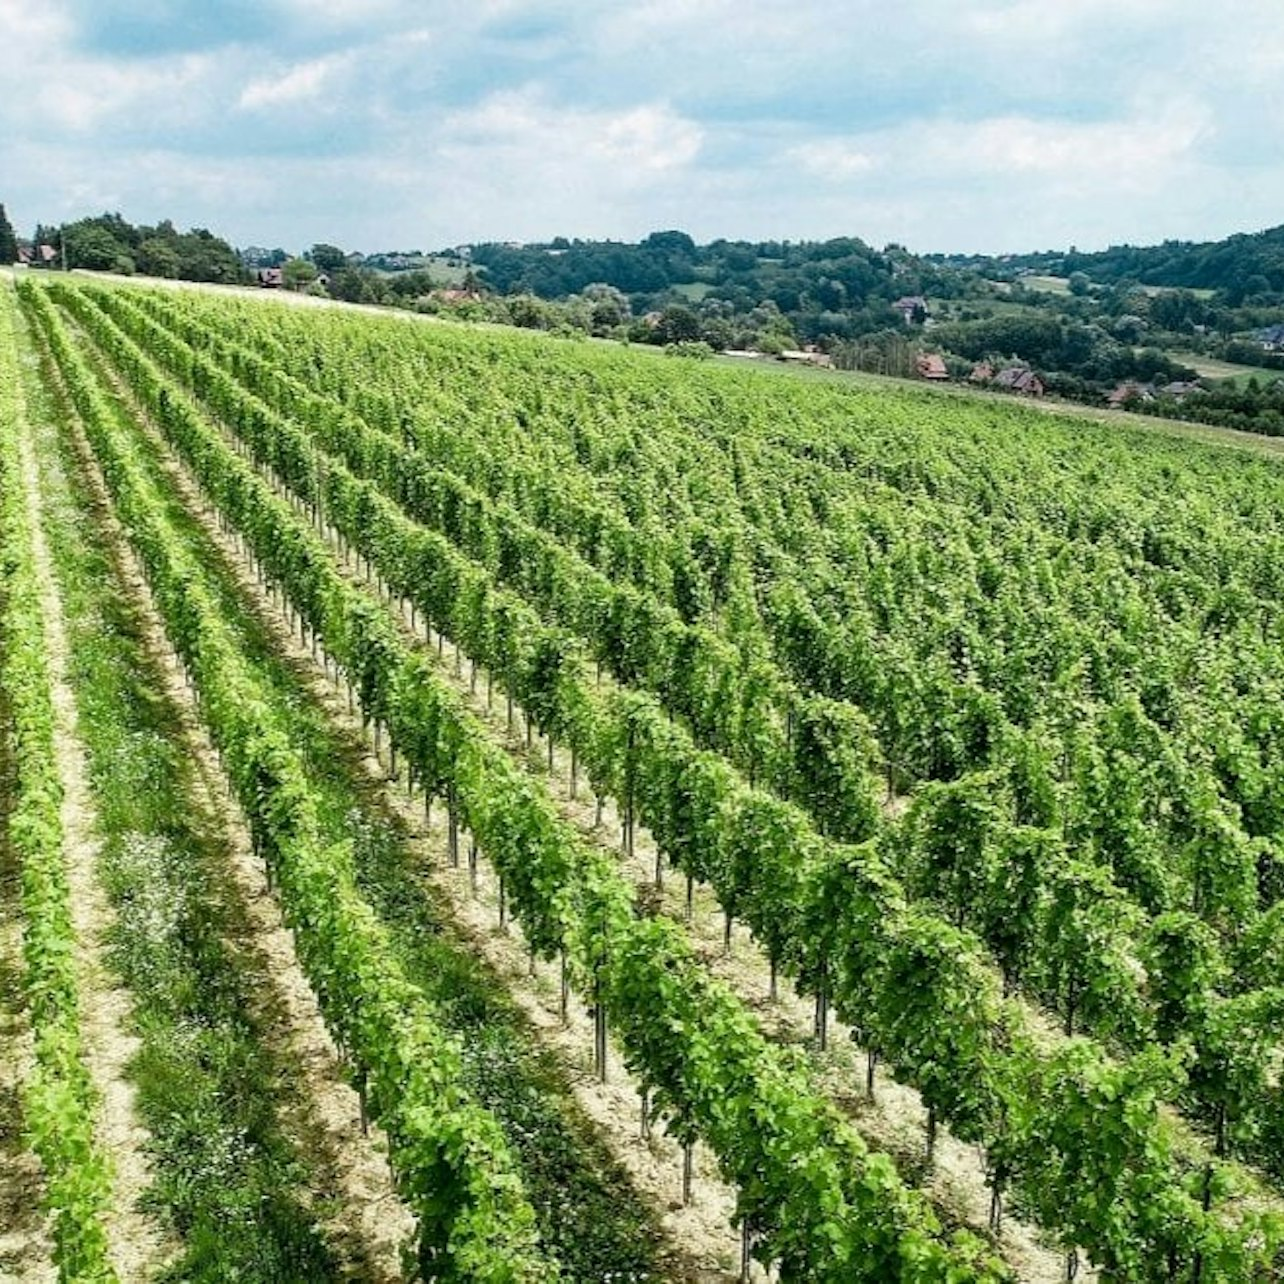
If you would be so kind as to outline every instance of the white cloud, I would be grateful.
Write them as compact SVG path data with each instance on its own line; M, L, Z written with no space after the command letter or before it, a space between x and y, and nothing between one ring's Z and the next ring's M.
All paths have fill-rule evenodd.
M1044 119L1012 114L969 122L937 118L914 120L885 131L808 140L782 149L780 163L822 179L840 183L876 168L885 176L931 181L934 187L956 179L1048 179L1071 185L1090 185L1102 193L1124 185L1149 185L1195 159L1199 145L1213 134L1211 114L1200 101L1172 100L1156 112L1146 112L1144 104L1124 119L1088 122Z
M254 110L298 103L316 99L328 85L334 75L348 60L344 55L332 55L297 64L278 75L255 79L245 86L238 99L238 106L245 110Z
M829 181L842 182L864 174L875 168L878 163L870 153L859 146L840 138L831 138L804 142L786 150L786 159L795 163L808 173Z
M1068 33L1103 25L1108 29L1127 22L1148 23L1165 16L1170 20L1175 17L1174 0L1056 0L1055 4L1043 0L1004 0L1000 3L973 5L960 15L963 24L988 38L1007 41L1052 40L1062 38ZM1188 1L1178 0L1177 8Z
M278 0L286 15L285 20L311 24L340 25L353 23L372 24L396 15L408 7L400 0Z
M1071 178L1089 177L1107 187L1118 181L1147 181L1189 157L1210 128L1209 114L1198 104L1190 101L1171 104L1155 116L1138 115L1126 120L1087 123L1040 120L1011 116L984 121L972 127L953 126L934 140L931 153L943 160L955 160L953 148L961 149L964 166L996 173L1015 171Z
M34 43L38 47L67 37L72 29L70 18L53 4L31 4L23 0L0 0L0 28L6 35L5 45L13 52L18 52Z
M1284 146L1264 126L1284 109L1284 32L1276 0L1227 0L1213 22L1205 0L918 0L853 0L837 8L820 0L641 0L623 8L573 0L473 0L466 8L430 0L274 0L272 35L227 42L185 57L141 47L112 55L101 24L73 21L90 0L0 1L0 96L17 124L0 135L1 196L22 223L116 207L137 222L173 215L239 238L300 245L323 239L362 247L560 234L620 238L674 225L700 236L860 237L926 249L1011 248L1209 235L1278 222L1284 205Z
M631 164L647 171L658 171L684 167L696 159L703 141L703 130L692 121L686 120L664 105L647 105L601 120L591 132L590 151L607 159Z
M591 171L605 161L613 163L612 177L626 180L649 173L686 168L698 157L704 138L704 129L663 103L640 104L620 111L590 111L554 104L540 88L529 88L492 95L474 108L451 115L443 126L448 149L455 154L462 143L470 150L493 149L507 154L522 153L527 160Z
M213 69L212 59L200 54L179 56L171 60L116 64L90 59L57 60L59 74L38 76L32 85L35 106L39 117L62 129L77 133L95 132L126 117L146 119L150 113L165 113L177 122L184 117L177 105L205 82Z

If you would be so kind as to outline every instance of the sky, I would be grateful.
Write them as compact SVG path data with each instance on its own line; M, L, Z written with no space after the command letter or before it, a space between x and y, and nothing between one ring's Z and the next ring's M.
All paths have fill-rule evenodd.
M1281 0L636 0L618 4L572 0L0 0L0 197L18 231L110 210L134 222L207 227L236 244L303 249L320 240L351 250L430 249L486 240L637 239L656 229L682 228L698 240L860 238L877 247L893 241L919 252L999 252L1220 237L1284 223L1284 14Z

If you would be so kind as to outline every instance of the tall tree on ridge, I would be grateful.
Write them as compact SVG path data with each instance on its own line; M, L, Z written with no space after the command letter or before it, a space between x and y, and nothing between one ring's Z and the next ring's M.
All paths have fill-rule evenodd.
M10 265L16 262L19 256L16 235L6 213L4 205L0 203L0 265Z

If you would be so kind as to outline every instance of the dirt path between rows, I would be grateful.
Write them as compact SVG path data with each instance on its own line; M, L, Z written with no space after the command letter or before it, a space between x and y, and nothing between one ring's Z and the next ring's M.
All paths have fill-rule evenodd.
M296 954L292 936L267 885L262 862L253 855L249 832L201 720L180 662L166 636L139 563L115 515L88 442L77 427L73 435L80 464L104 520L111 558L136 610L146 648L163 677L165 694L176 714L175 730L186 750L193 775L192 801L202 829L226 849L232 895L252 934L253 969L262 986L251 991L253 1015L270 1046L282 1055L293 1077L276 1096L277 1117L315 1175L312 1201L336 1206L320 1227L339 1261L343 1277L384 1284L402 1280L401 1247L413 1237L415 1219L395 1192L384 1136L375 1124L363 1133L358 1095L344 1078L342 1062ZM240 943L233 943L232 955L244 953Z
M159 1271L173 1251L157 1224L144 1213L139 1202L153 1180L146 1151L149 1135L137 1119L127 1068L139 1042L128 1033L129 993L117 986L104 960L106 939L116 919L95 873L99 844L94 832L94 813L85 749L78 736L75 700L69 677L68 646L63 610L50 550L45 538L39 467L30 433L23 433L19 441L23 485L43 617L54 714L55 754L64 796L61 809L71 918L75 933L75 955L85 1064L101 1100L95 1129L99 1145L111 1164L112 1202L105 1221L111 1262L122 1281L144 1280Z
M616 1050L611 1050L606 1084L599 1082L593 1067L593 1020L581 1004L572 1001L565 1024L560 1013L560 972L539 964L532 975L529 955L516 925L497 926L498 882L484 860L480 858L478 888L473 892L467 869L450 867L446 821L439 807L427 826L422 805L393 784L362 729L360 717L349 713L345 696L290 627L285 611L259 583L239 538L224 533L189 473L149 424L142 426L162 454L165 470L186 506L221 551L240 588L317 701L347 738L362 745L362 764L369 782L380 788L386 807L401 820L424 880L437 892L461 935L495 971L541 1044L552 1052L563 1069L577 1105L604 1138L611 1153L656 1214L664 1239L667 1277L693 1284L727 1284L739 1278L740 1234L730 1223L736 1192L718 1176L715 1157L701 1145L695 1149L691 1203L682 1203L683 1151L657 1128L644 1139L639 1124L639 1094ZM750 1279L765 1280L770 1276L754 1263Z

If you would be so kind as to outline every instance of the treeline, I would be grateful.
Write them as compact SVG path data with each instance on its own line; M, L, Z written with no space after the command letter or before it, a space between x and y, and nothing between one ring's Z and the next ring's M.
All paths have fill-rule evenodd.
M700 247L685 231L657 231L635 244L558 239L538 245L487 244L472 247L471 257L485 283L500 294L528 294L544 300L564 299L603 283L625 295L636 315L686 304L708 333L681 337L702 338L713 347L730 347L734 320L764 306L777 310L798 342L851 338L904 324L904 317L890 306L900 298L927 295L956 299L985 289L976 276L928 263L893 244L878 251L854 236L816 242L716 240Z
M488 243L428 256L415 252L365 256L322 242L296 255L253 247L240 252L205 228L180 233L169 219L152 226L131 224L116 212L37 229L33 242L55 246L67 267L197 281L251 283L256 268L279 267L283 286L355 303L389 306L544 331L654 345L692 354L745 349L772 355L812 344L830 354L836 365L912 377L923 352L940 352L951 378L966 378L975 362L1029 366L1051 392L1095 405L1124 380L1155 387L1195 378L1181 352L1284 371L1284 358L1265 352L1256 335L1279 321L1284 301L1284 228L1202 244L1176 242L1082 254L1074 250L1023 256L916 256L895 243L877 250L855 236L819 241L714 241L702 246L681 230L656 231L636 243L557 239L538 244ZM1227 390L1164 408L1163 412L1278 435L1281 427L1273 389ZM1031 272L1065 276L1069 293L1036 288L1027 278Z
M164 278L209 282L240 283L250 279L238 255L230 244L202 227L180 233L168 218L153 226L131 224L118 213L107 213L59 225L37 225L33 237L33 245L49 245L64 253L67 268Z
M1275 304L1284 303L1284 225L1254 234L1239 233L1215 242L1166 241L1154 246L1120 245L1095 253L1081 253L1074 249L998 259L952 257L942 261L954 266L997 270L1001 273L1029 270L1068 276L1081 271L1095 283L1110 284L1129 281L1147 285L1218 291L1221 301L1236 307L1250 300Z
M1180 400L1162 397L1144 407L1146 413L1174 419L1200 422L1242 431L1277 437L1284 436L1284 379L1265 384L1251 378L1243 388L1224 383L1215 385L1194 399Z
M1069 395L1096 392L1121 380L1134 379L1155 382L1194 379L1195 372L1166 356L1158 347L1138 347L1117 337L1098 324L1070 319L1060 313L1025 313L1014 315L1000 314L973 321L941 324L930 333L933 345L973 361L1009 355L1043 371L1060 373L1060 390Z
M1118 247L1093 255L1069 254L1064 262L1066 272L1083 271L1097 280L1108 281L1129 277L1146 284L1217 290L1235 305L1252 298L1284 296L1284 226L1255 234L1238 234L1221 241L1197 244L1168 241L1158 246L1140 248Z

